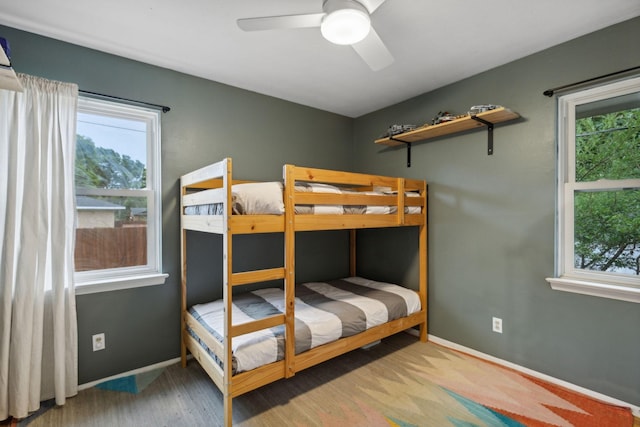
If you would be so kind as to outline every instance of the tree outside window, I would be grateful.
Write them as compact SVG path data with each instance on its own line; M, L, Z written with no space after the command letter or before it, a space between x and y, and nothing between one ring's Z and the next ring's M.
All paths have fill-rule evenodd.
M622 189L618 190L576 192L575 198L575 267L581 269L640 275L640 189ZM623 180L640 178L640 108L635 108L576 119L576 164L575 181L580 182L596 182L600 180Z

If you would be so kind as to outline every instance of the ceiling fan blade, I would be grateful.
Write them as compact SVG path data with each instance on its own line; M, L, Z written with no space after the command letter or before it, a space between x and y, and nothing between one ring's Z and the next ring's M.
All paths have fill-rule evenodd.
M373 28L371 28L369 34L361 41L352 45L354 49L358 54L369 66L374 71L378 71L388 66L395 61L390 52Z
M277 29L287 29L300 28L319 27L325 13L317 13L313 14L291 15L282 16L264 17L254 18L238 19L237 24L243 31L257 31Z
M387 0L359 0L359 2L365 6L371 15L379 6L380 6Z

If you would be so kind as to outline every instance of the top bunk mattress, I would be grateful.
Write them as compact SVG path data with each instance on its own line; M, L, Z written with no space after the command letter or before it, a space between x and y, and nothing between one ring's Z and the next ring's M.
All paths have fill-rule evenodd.
M358 277L351 277L327 282L314 282L296 285L295 312L295 353L299 354L312 348L346 337L351 336L375 326L419 312L421 308L418 293L398 285L375 281ZM232 340L233 368L234 374L284 359L284 325L276 327L254 332L236 337ZM233 306L232 317L235 325L284 312L284 292L278 288L267 288L233 296ZM222 342L224 327L224 303L222 299L213 302L192 306L189 311L218 341Z
M259 182L232 185L232 213L238 215L284 215L283 186L282 182ZM397 206L381 205L327 205L323 204L307 205L296 204L295 209L296 214L332 215L351 214L397 214ZM295 192L334 194L351 194L381 196L387 196L397 194L389 191L371 191L359 192L343 189L328 184L314 183L296 183ZM184 215L222 215L224 211L224 203L205 203L196 205L186 206L184 210ZM421 210L420 206L405 206L405 214L420 214ZM420 197L417 192L405 192L406 197Z

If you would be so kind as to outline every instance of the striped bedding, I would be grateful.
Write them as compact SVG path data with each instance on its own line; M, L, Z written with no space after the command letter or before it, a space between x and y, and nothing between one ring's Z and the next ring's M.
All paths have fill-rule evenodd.
M258 183L248 183L233 185L232 190L232 213L238 215L252 215L256 214L279 215L284 214L283 189L281 182L260 182ZM393 214L397 212L397 206L360 206L352 205L348 206L336 205L296 205L295 210L296 214L330 214L334 215L351 214ZM342 194L351 192L332 185L317 183L296 183L296 191L303 192ZM223 207L222 203L189 206L185 207L185 215L223 215ZM409 206L404 208L406 214L420 214L421 208L417 206ZM379 191L360 192L356 194L373 195L388 195L394 193ZM407 197L420 197L416 192L406 192Z
M358 277L352 277L322 283L316 282L301 284L296 286L295 314L296 354L343 337L354 335L367 329L411 314L420 310L420 301L415 291L396 285L374 281ZM284 356L284 325L233 338L232 345L233 349L233 372L237 373L250 370L265 364L281 360ZM235 324L241 324L256 319L284 312L284 292L278 288L268 288L234 296L232 316ZM192 306L189 311L216 339L222 341L224 313L222 299L213 302Z

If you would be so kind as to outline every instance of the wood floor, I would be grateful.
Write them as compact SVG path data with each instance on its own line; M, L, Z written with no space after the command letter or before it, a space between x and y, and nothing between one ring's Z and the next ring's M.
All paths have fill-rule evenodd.
M415 363L411 355L429 353L435 358L442 357L442 349L430 344L419 343L415 337L405 334L398 334L384 340L382 344L369 350L357 350L299 373L291 379L278 381L234 399L234 425L246 427L261 426L273 426L368 425L389 425L378 422L365 423L360 413L356 423L348 412L343 411L344 403L360 400L356 394L363 384L377 383L398 376L390 366ZM76 397L69 399L64 406L50 409L27 424L31 427L177 426L222 426L222 395L196 361L191 361L185 370L178 364L169 367L140 393L115 392L94 388L81 391ZM392 392L387 388L370 389L370 393L384 394L383 399L402 399L405 389ZM326 418L318 419L319 408L328 413ZM344 378L349 378L356 386L345 385ZM640 427L640 419L635 419L634 427ZM440 426L444 424L430 422L428 426ZM417 401L420 408L428 402Z

